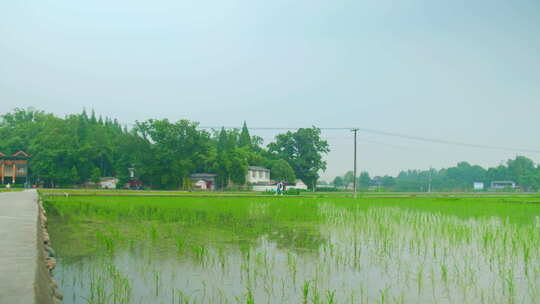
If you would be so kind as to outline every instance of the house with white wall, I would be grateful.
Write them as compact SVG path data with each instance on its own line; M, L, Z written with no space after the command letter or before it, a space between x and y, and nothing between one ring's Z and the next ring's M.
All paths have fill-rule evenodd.
M518 186L517 185L514 181L492 181L491 184L491 190L497 190L514 189Z
M248 170L246 177L246 182L252 184L270 184L270 169L258 166L250 166L249 165Z

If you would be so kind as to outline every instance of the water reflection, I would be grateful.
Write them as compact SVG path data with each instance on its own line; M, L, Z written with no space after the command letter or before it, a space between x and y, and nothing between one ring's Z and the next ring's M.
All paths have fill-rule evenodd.
M84 256L68 248L82 248L76 239L62 236L62 225L56 226L53 241L58 240L59 265L55 273L65 297L65 303L334 303L513 303L536 303L540 295L540 233L535 225L516 225L498 218L464 219L432 212L418 212L392 207L351 210L340 209L330 205L321 205L319 210L324 216L321 222L271 222L255 225L250 222L228 227L201 227L197 225L141 223L134 229L125 228L125 223L86 224L89 231L87 243L97 250L84 250Z

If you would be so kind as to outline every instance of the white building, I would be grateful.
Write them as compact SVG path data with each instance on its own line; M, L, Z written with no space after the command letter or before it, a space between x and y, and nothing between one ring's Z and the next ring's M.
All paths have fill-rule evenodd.
M302 180L298 179L297 178L296 183L294 186L292 185L285 187L288 189L292 189L307 190L308 188L307 186Z
M249 166L248 168L248 172L246 176L246 182L253 184L269 184L270 182L270 169L268 169L263 167L255 166Z
M216 174L206 173L196 173L190 175L189 178L191 180L192 184L192 188L198 190L215 190Z
M474 182L473 185L473 189L476 191L480 191L484 190L484 183L482 182Z
M517 187L516 183L512 181L492 181L491 184L491 189L495 190L514 189Z
M116 189L118 181L119 181L118 178L112 177L103 177L100 179L99 186L103 189Z

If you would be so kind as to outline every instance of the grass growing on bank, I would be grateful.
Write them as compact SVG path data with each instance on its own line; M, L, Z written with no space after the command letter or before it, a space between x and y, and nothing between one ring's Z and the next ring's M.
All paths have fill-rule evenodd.
M4 188L0 188L0 193L3 192L17 192L25 190L22 188L8 188L10 189Z

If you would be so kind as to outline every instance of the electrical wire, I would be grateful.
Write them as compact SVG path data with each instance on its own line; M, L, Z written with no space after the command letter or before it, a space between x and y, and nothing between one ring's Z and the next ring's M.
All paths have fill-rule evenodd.
M371 129L365 128L355 128L362 132L392 137L396 137L405 139L433 143L472 148L507 151L512 152L540 153L540 149L514 148L499 146L476 144L442 139L430 138L419 136ZM296 127L247 127L251 130L272 130L276 131L291 130L296 130L300 128ZM319 130L336 131L353 130L353 127L320 127ZM241 129L238 127L226 127L204 126L199 126L200 129L219 129L223 128L228 129ZM372 143L380 144L381 143L373 142ZM390 145L389 143L384 145Z

